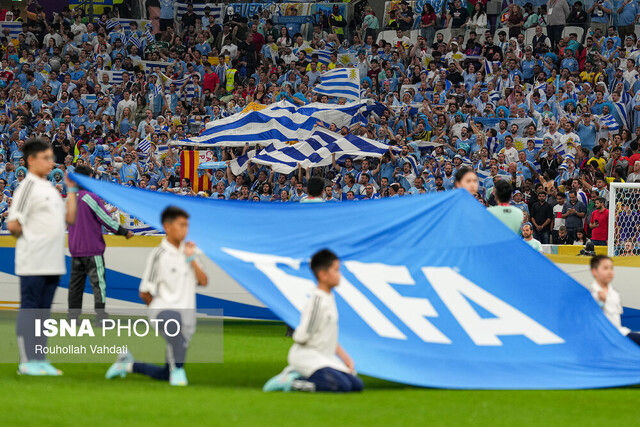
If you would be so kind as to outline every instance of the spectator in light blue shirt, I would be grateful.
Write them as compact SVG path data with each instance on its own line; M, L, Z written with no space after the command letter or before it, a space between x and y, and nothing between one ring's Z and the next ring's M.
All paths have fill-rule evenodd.
M592 117L589 112L585 112L578 120L576 126L576 133L580 139L581 146L589 149L589 150L593 149L596 144L596 138L599 126L596 122L592 121Z
M129 153L124 153L123 158L124 162L120 168L119 173L120 179L123 184L130 181L137 183L140 175L139 171L140 167L139 162L133 163L133 156Z
M564 49L565 57L562 61L561 64L561 69L567 68L571 73L574 73L578 71L578 63L574 56L574 51L571 49Z
M634 34L634 25L640 11L637 0L616 0L615 5L617 16L617 25L621 40L623 39L628 35Z

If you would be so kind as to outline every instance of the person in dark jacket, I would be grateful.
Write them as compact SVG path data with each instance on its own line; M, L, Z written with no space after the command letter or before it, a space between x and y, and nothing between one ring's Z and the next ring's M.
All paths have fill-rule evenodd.
M81 312L83 296L87 275L93 290L95 307L98 323L108 316L105 311L106 295L106 286L104 257L105 245L102 228L103 226L119 235L124 236L128 239L133 236L132 232L123 227L109 215L102 201L97 195L81 189L78 194L78 204L76 222L68 227L68 238L69 250L72 258L68 297L69 318L77 318ZM91 176L92 170L86 166L82 165L75 168L76 173Z
M552 207L546 200L547 196L546 191L542 190L538 192L538 200L531 203L530 210L531 221L534 225L533 232L534 238L541 242L543 244L548 244L550 235L553 213Z

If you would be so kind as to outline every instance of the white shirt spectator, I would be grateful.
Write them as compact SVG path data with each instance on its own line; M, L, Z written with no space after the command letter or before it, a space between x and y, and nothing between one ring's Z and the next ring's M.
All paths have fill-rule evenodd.
M52 275L62 275L66 273L65 258L65 233L66 227L65 216L66 208L62 198L52 183L28 172L24 179L17 188L8 214L7 221L17 220L22 228L22 233L16 242L15 261L15 271L18 276Z

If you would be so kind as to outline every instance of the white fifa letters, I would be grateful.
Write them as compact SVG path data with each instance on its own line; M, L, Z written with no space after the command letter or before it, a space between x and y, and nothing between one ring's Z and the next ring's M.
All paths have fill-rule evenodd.
M499 336L522 335L538 345L561 344L564 340L523 313L472 282L449 267L423 267L422 271L440 298L469 337L478 346L502 346ZM427 298L405 296L398 292L395 286L415 286L415 282L406 266L394 266L378 263L364 263L357 261L345 261L344 266L411 331L426 343L452 344L450 339L426 318L438 318L438 313ZM279 265L285 265L296 270L300 269L301 260L273 255L253 253L224 247L223 251L241 260L252 264L269 278L274 285L292 304L298 311L302 309L314 285L314 281L285 273ZM336 291L373 331L384 338L407 339L406 335L397 327L355 286L343 277ZM491 318L481 318L471 305L469 299L495 316Z

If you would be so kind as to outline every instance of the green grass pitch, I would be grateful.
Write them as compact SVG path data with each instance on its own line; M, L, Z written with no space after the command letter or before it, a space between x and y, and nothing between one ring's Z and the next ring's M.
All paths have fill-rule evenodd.
M179 388L138 375L108 381L103 378L107 364L63 364L64 376L59 378L16 376L17 364L0 364L0 425L108 425L112 426L169 425L174 427L192 425L268 425L272 426L345 425L471 425L615 425L639 425L640 419L638 414L639 390L633 388L575 391L464 391L415 388L365 377L365 392L349 395L289 393L263 393L260 389L266 380L284 367L291 339L284 336L284 324L266 322L226 321L224 325L224 364L190 364L186 368L190 386Z

